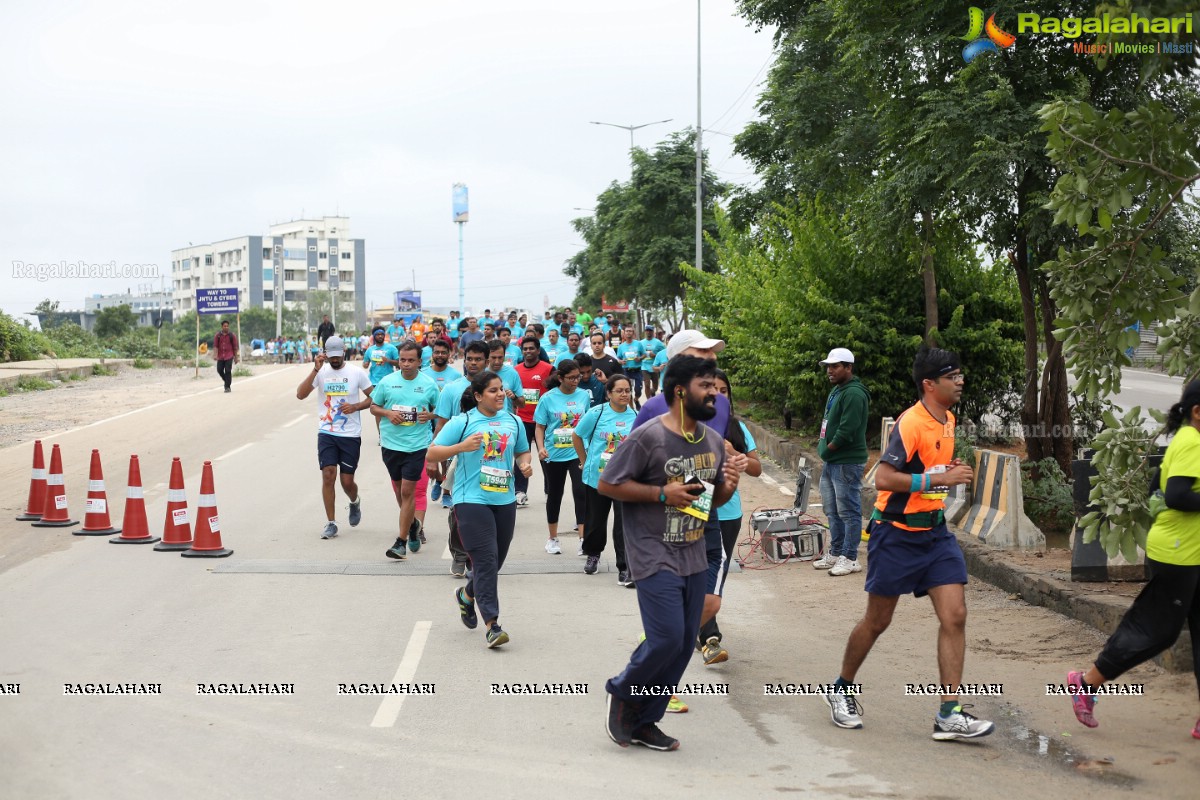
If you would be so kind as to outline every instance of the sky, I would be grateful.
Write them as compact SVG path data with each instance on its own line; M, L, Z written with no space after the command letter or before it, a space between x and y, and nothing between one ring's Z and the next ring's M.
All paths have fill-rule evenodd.
M350 216L351 236L366 239L367 306L389 305L392 291L416 285L428 306L458 305L458 233L451 219L451 185L463 181L470 191L470 219L464 231L467 306L536 309L573 300L575 283L561 272L564 262L582 246L569 221L589 213L608 183L629 178L629 132L590 121L629 125L672 119L634 132L635 145L647 148L696 122L697 3L690 0L610 0L604 4L525 0L443 3L272 3L248 0L188 4L50 1L9 5L0 35L0 102L9 123L0 127L0 259L0 310L20 315L48 297L76 310L90 294L124 292L155 281L115 278L38 280L14 269L14 263L156 264L169 285L171 249L244 235L266 234L271 223L338 213ZM772 30L756 31L737 15L734 0L704 0L702 12L702 116L710 162L723 180L745 184L756 180L744 162L732 155L732 139L755 115L755 103L772 61Z

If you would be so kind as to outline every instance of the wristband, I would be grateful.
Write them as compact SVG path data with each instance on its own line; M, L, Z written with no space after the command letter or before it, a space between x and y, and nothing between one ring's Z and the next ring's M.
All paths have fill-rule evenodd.
M660 488L659 497L659 502L665 504L667 499L665 493L662 488Z
M919 491L923 480L923 475L919 474L913 474L910 478L910 493L915 493Z

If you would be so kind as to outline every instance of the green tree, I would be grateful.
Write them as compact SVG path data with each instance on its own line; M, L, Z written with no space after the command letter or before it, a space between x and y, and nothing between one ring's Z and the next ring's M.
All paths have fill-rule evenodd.
M627 183L614 183L597 197L595 215L574 220L572 224L586 246L568 261L564 273L578 280L578 292L573 305L598 309L602 296L611 301L627 300L642 310L670 316L669 311L680 307L685 315L688 285L679 264L695 261L695 193L696 167L694 130L673 134L652 151L636 148L632 151L633 173ZM729 189L707 168L702 178L703 228L709 234L715 233L714 202ZM703 271L711 273L717 269L716 255L709 250L704 253Z
M41 330L46 332L61 325L73 323L78 324L78 315L59 311L60 302L46 298L35 307L33 314L38 317Z
M97 315L94 327L94 334L101 340L113 339L131 331L137 325L137 318L129 305L123 304L102 309Z

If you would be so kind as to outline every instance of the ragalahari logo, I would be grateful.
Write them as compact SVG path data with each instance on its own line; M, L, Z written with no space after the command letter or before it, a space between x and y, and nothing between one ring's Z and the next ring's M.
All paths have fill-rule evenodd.
M995 22L995 13L988 17L985 24L983 11L977 7L970 7L969 12L969 32L961 38L970 42L963 48L963 58L968 63L972 62L976 57L986 53L999 53L1001 49L1007 49L1015 43L1016 37L1000 29Z

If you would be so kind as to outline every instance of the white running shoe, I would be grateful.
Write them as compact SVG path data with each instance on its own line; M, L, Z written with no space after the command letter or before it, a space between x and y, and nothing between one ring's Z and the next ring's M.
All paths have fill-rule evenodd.
M546 543L545 548L545 552L548 554L561 554L562 551L557 538L549 538Z
M863 728L862 717L862 708L853 694L834 691L823 694L822 698L830 710L831 719L836 726L849 729L859 729Z
M835 556L831 553L827 552L820 558L813 561L813 565L814 569L822 570L832 568L837 562L838 557Z
M523 492L517 492L515 497L516 505L519 507L523 507L528 505L528 497L527 493Z
M577 556L581 557L585 557L586 555L583 548L583 540L580 538L578 546Z
M853 573L860 572L862 568L858 561L852 561L844 556L839 556L836 563L830 570L828 574L832 576L843 576Z
M932 738L940 741L976 738L989 735L994 731L994 725L991 721L981 720L963 710L972 706L956 706L953 713L948 717L943 717L939 714L935 714L934 727Z

